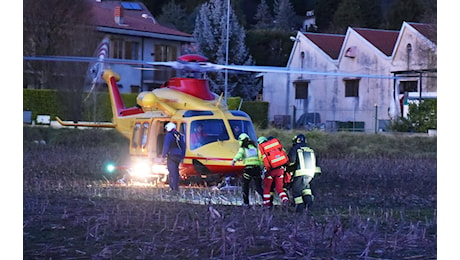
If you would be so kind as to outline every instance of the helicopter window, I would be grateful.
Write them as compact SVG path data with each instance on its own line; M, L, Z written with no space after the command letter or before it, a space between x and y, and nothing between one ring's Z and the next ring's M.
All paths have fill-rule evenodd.
M180 127L180 133L184 135L185 135L186 130L186 126L187 124L186 123L182 123Z
M142 132L141 147L144 148L145 148L147 143L148 135L149 124L147 123L143 123L142 128L141 134Z
M205 119L203 120L196 120L191 122L190 129L190 149L195 149L207 144L219 141L229 140L229 136L224 124L223 120L219 119Z
M131 145L133 148L137 148L138 144L138 142L140 135L140 125L141 127L140 123L136 123L134 126L132 139L131 141Z
M256 140L257 138L257 136L254 128L251 122L246 120L229 120L229 121L232 131L234 137L236 140L241 133L245 133L249 135L252 140Z
M165 127L164 127L167 122L162 124L159 130L158 131L156 149L157 153L157 157L161 157L162 152L164 143L164 141L166 133Z
M231 112L233 116L240 116L248 118L250 118L248 114L242 111L238 110L230 110L230 112Z
M202 116L212 116L215 114L211 111L205 111L191 110L187 110L183 115L183 117L187 117Z

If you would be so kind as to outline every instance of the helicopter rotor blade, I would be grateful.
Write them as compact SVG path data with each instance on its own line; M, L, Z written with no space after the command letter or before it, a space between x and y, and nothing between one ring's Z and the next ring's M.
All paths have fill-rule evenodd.
M69 62L92 62L96 64L115 64L134 65L136 69L149 70L155 70L155 66L164 66L179 70L194 72L216 72L225 70L225 69L236 72L271 73L296 74L311 75L318 75L329 76L370 78L393 79L401 78L395 76L374 74L354 73L319 71L315 71L297 68L269 66L236 65L221 65L210 62L178 61L167 61L163 62L155 61L147 61L122 59L106 58L101 59L96 57L82 57L60 56L30 56L28 57L24 57L24 60L60 61ZM137 66L146 66L141 68ZM101 68L97 68L98 72Z
M395 79L400 77L385 75L370 74L352 73L327 72L314 71L295 68L284 67L266 66L256 66L234 65L225 65L213 64L214 69L225 69L232 70L249 72L268 73L275 73L298 74L316 75L333 76L351 77L370 78Z
M97 83L95 82L93 83L92 84L92 85L87 95L84 99L83 101L85 102L90 96L94 89Z

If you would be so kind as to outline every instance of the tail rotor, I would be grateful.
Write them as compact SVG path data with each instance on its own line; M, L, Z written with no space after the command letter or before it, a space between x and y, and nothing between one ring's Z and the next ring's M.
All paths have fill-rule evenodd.
M110 41L108 37L105 37L100 43L94 55L98 61L90 63L86 74L85 85L89 85L91 86L89 90L88 94L84 100L85 102L93 92L97 85L104 82L102 76L104 70L109 68L109 65L105 61L106 58L108 58L109 52Z

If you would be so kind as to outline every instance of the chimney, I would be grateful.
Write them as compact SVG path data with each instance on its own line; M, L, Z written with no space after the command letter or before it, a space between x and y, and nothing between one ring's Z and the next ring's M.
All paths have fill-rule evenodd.
M120 25L124 24L123 18L123 14L124 10L123 10L122 6L119 6L119 5L115 7L114 12L114 16L115 24L116 22L119 26Z

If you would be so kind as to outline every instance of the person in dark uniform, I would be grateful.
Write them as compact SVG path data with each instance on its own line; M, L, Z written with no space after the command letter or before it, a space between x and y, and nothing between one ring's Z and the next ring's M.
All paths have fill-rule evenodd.
M176 130L176 124L169 122L165 126L167 133L165 137L162 153L162 158L167 160L167 167L169 174L169 185L172 191L179 191L179 166L180 162L184 159L185 155L185 140L183 135Z
M314 196L311 189L310 184L315 175L321 172L321 168L316 166L316 158L314 152L306 143L306 138L302 133L293 138L293 145L289 151L288 155L289 159L289 168L293 170L292 181L292 195L294 199L296 213L302 213L312 205L314 200Z

